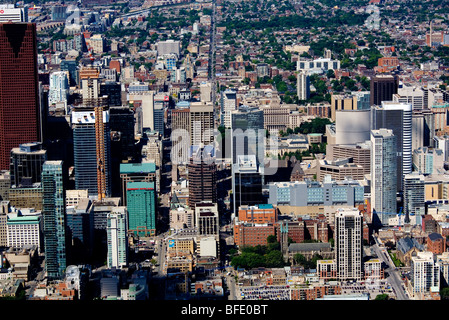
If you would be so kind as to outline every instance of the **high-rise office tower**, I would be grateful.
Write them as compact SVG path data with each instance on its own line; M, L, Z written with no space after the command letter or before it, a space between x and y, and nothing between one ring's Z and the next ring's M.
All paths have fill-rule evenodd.
M340 280L358 280L362 279L363 271L363 217L359 210L354 208L355 209L339 209L335 216L335 247L337 271L337 275Z
M310 78L309 76L306 72L302 71L304 72L299 72L297 76L297 95L299 100L305 100L309 99L310 95Z
M232 169L232 180L233 210L236 215L239 207L243 205L252 205L263 204L265 201L262 194L263 176L262 178L261 168L257 165L256 156L254 155L239 155L237 158L237 163L233 164Z
M155 182L127 182L127 197L128 223L128 231L133 234L139 236L154 236L156 233L156 203Z
M73 131L75 183L75 189L83 190L87 189L90 196L98 195L99 199L111 195L111 154L110 147L111 143L109 121L109 111L106 107L102 110L100 106L80 106L73 110L71 116L71 123Z
M221 93L221 125L225 127L226 128L230 128L231 126L231 113L236 110L237 104L237 102L236 91L228 89Z
M255 155L257 166L263 168L265 152L264 137L265 139L264 118L263 111L257 108L245 106L240 106L238 110L232 112L232 122L231 126L232 132L232 163L237 164L237 157L241 155Z
M382 101L392 101L393 95L398 93L399 81L398 77L394 75L388 75L380 74L382 75L377 75L372 78L370 84L370 106L377 105L381 105Z
M172 129L171 134L172 147L171 154L171 160L173 164L184 164L188 162L189 158L189 152L191 144L190 129L190 109L188 108L179 109L171 110L171 125Z
M397 185L398 191L402 191L403 187L403 175L411 173L413 164L412 156L412 108L410 104L398 103L390 101L383 101L381 106L372 106L371 111L371 130L377 130L383 128L392 130L393 133L397 140Z
M108 268L119 268L127 266L128 262L128 250L127 227L127 216L126 207L115 207L107 216L107 231L108 251L107 264Z
M214 106L209 102L192 102L190 106L190 132L191 140L190 145L199 145L201 144L206 145L214 143Z
M127 160L132 159L135 154L134 127L134 114L132 110L127 106L119 107L120 106L109 107L110 120L109 121L112 139L112 141L115 146L114 150L117 157L121 160Z
M396 194L397 189L396 185L397 181L397 160L396 162L397 139L391 130L382 129L378 130L372 130L371 135L371 208L377 212L381 223L387 223L388 214L395 214L397 209Z
M187 168L188 172L189 186L189 198L188 202L190 207L194 208L197 203L205 201L215 203L217 200L217 189L216 185L217 181L216 174L215 151L212 146L192 146L190 161Z
M0 137L0 168L5 170L9 168L11 149L23 143L41 141L40 123L41 123L37 61L36 32L36 25L33 23L0 23Z
M127 184L130 182L156 182L156 167L155 163L151 162L145 162L143 163L121 163L119 168L121 183L121 200L123 205L127 206Z
M47 275L49 279L61 279L65 271L67 262L66 251L66 222L65 191L63 186L64 182L63 173L63 165L62 161L47 161L43 164L42 173L43 205L42 213L43 219L44 249L45 251L45 264Z
M24 187L31 186L35 183L41 182L42 166L47 159L47 154L46 150L42 149L42 144L37 142L27 143L21 144L18 148L14 148L11 150L10 163L10 170L11 186L20 187Z
M113 81L106 81L105 83L101 83L100 86L100 96L107 96L108 103L106 103L110 106L122 106L121 88L121 84L119 82Z

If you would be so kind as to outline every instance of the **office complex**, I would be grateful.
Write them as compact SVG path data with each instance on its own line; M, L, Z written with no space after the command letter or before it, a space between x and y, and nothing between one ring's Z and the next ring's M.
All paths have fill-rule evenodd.
M238 156L248 156L253 155L256 159L257 166L263 168L263 164L265 155L265 142L264 115L263 110L254 107L240 106L237 110L231 113L232 145L232 163L236 165Z
M121 192L121 196L122 204L126 206L127 202L127 184L130 182L156 182L156 167L155 163L148 162L146 163L121 163L120 166Z
M90 196L106 196L111 194L111 169L110 164L111 154L110 147L111 143L109 121L109 110L105 109L101 111L100 107L96 106L85 106L74 109L71 115L71 121L73 132L74 160L75 174L75 189L87 189Z
M43 221L44 247L45 251L45 268L49 279L59 279L63 277L66 267L66 222L65 191L63 185L63 165L62 161L47 161L43 164L42 173L43 205L42 211Z
M190 105L190 145L199 145L201 144L206 145L214 143L214 106L209 102L192 102Z
M217 183L216 172L217 170L215 160L215 149L211 146L191 146L191 155L189 163L187 167L189 183L188 190L189 188L189 198L188 203L190 207L194 208L196 204L203 201L216 203L217 199Z
M358 280L362 279L363 271L363 231L363 217L358 209L342 209L337 211L335 218L335 248L337 271L337 277L341 280Z
M190 119L190 108L180 108L178 109L171 110L171 119L172 133L171 138L172 144L171 157L171 161L175 164L186 164L189 159L189 152L191 144L191 138L190 134L191 130Z
M371 153L371 208L377 212L381 223L386 223L386 215L391 214L395 214L397 209L396 197L397 185L397 176L398 172L396 159L397 141L396 137L391 130L383 129L378 130L372 130L371 137L371 142L372 146ZM385 215L385 219L381 218Z
M29 23L0 23L0 91L2 92L0 96L0 169L9 169L9 159L11 149L16 147L23 143L41 141L40 125L41 121L39 97L38 84L37 58L36 35L36 28L35 24Z
M139 236L152 236L156 234L156 201L155 182L128 182L126 186L127 194L128 225L128 231L133 234Z
M238 208L243 205L252 205L263 204L265 201L262 194L263 177L259 166L258 167L255 155L237 155L237 161L232 168L232 188L233 212L237 213Z

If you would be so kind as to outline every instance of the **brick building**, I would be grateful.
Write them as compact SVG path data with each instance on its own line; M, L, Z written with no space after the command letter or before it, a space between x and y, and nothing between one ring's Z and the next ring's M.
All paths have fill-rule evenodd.
M446 240L441 234L437 233L432 233L428 235L427 240L427 250L432 252L437 255L441 254L446 251Z

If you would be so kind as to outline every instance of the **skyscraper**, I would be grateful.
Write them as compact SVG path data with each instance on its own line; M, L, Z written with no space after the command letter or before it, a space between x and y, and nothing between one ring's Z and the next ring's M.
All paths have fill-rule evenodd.
M309 99L310 95L310 78L308 74L303 71L298 73L297 78L297 95L299 100L305 100Z
M105 108L100 114L99 106L84 106L75 108L71 115L71 122L73 130L74 159L75 175L75 189L82 190L88 189L89 195L93 196L97 195L102 197L111 195L111 152L110 147L111 143L109 121L109 110ZM95 121L98 116L102 116L102 120Z
M190 129L190 109L188 108L179 109L171 110L171 127L172 125L171 139L172 143L171 160L173 164L184 164L188 162L189 158L189 152L191 144Z
M127 182L127 195L128 225L128 231L138 236L154 236L156 233L156 203L155 182Z
M63 102L66 106L68 98L70 89L69 84L69 71L57 71L51 73L50 78L49 97L49 101L48 101L50 105Z
M40 126L41 121L40 114L37 62L36 31L36 27L34 23L0 23L0 137L0 169L9 169L9 159L11 149L23 143L41 141Z
M118 268L122 267L127 266L128 262L127 218L126 207L115 207L112 212L108 213L107 218L107 230L108 252L107 264L108 268Z
M66 222L65 191L63 185L63 165L62 161L47 161L43 164L42 173L43 205L42 213L43 217L44 251L45 249L45 264L47 275L49 279L62 279L66 268Z
M373 106L371 109L371 130L377 130L383 128L392 130L392 133L396 136L397 142L397 191L403 191L403 175L411 173L413 164L412 145L412 106L409 104L397 103L390 101L383 101L381 106Z
M217 181L216 174L215 151L212 146L191 146L191 154L190 161L187 168L188 169L189 189L189 198L188 202L190 207L194 208L196 204L203 201L215 203L217 200L217 189L216 185Z
M191 140L190 145L199 145L201 144L206 145L214 143L214 106L209 102L192 102L190 106L190 132Z
M335 249L336 255L337 275L340 280L358 280L362 279L363 269L363 217L359 210L354 208L355 209L339 209L335 216Z
M410 222L409 218L410 214L421 215L425 215L425 186L424 175L413 172L412 174L408 174L404 176L404 206L405 222Z
M371 135L371 208L380 214L379 218L381 223L387 223L385 214L395 214L397 209L396 194L397 173L396 150L396 138L392 131L393 130L382 129L378 130L372 130Z
M264 150L265 150L264 140L265 136L264 119L263 111L254 107L240 106L238 110L232 112L232 122L231 126L232 132L232 163L237 164L237 157L241 155L255 155L257 166L262 168L265 154Z
M370 106L377 105L381 105L382 101L392 101L393 95L398 93L399 81L398 77L393 75L388 75L380 74L382 75L377 75L372 78L370 84Z
M221 125L225 127L226 128L230 128L231 126L231 115L232 111L236 110L237 104L237 102L236 91L228 89L221 93Z
M237 158L237 163L232 166L232 181L233 211L237 214L239 207L243 205L252 205L263 204L265 201L262 194L263 177L262 176L261 169L257 164L255 155L239 155Z

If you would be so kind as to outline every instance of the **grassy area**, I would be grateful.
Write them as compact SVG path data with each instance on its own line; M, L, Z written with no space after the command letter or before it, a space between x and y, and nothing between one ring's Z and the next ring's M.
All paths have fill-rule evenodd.
M389 251L388 252L393 262L396 267L402 267L405 265L396 257L396 253L391 253L393 252Z

